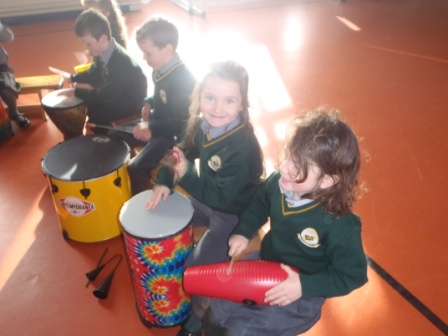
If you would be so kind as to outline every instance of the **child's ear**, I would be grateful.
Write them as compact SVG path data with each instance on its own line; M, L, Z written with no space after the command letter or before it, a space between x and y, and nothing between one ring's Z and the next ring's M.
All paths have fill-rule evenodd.
M107 35L104 34L100 36L98 40L100 43L105 44L109 42L109 37L108 39Z
M324 175L324 176L321 181L319 186L321 190L322 189L325 189L331 187L339 182L339 177L336 175Z
M173 54L175 52L174 47L171 43L169 43L164 47L168 54Z

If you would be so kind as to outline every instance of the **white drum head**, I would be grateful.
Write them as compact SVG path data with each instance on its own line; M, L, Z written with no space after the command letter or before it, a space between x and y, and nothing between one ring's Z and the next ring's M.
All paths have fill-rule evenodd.
M136 237L141 238L157 239L169 237L178 233L190 223L193 213L193 208L189 199L183 195L176 192L170 195L166 201L160 201L156 208L152 210L146 210L145 205L147 201L151 196L153 192L152 190L147 190L134 196L124 204L120 212L119 219L124 231Z
M77 97L69 97L64 94L70 91L74 91L74 88L68 88L66 89L62 89L50 92L43 97L41 101L41 104L46 107L57 109L65 109L75 107L83 103L84 101Z

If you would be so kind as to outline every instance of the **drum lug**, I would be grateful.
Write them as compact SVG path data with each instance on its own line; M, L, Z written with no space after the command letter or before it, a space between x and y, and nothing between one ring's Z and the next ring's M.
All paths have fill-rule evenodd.
M58 187L56 185L52 184L51 185L51 190L53 194L57 193L58 191Z
M86 188L84 188L80 190L81 195L84 196L85 199L87 199L90 194L90 189Z
M62 231L62 235L64 240L67 241L69 240L69 236L67 231L63 229Z
M121 187L121 177L117 177L114 181L115 182L113 182L115 186L120 187Z

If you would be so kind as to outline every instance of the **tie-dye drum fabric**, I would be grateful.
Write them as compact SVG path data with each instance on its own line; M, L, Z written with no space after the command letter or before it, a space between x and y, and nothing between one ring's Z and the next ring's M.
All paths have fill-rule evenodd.
M181 324L189 317L191 305L190 297L184 291L182 285L183 265L193 247L193 229L191 223L193 209L188 198L178 193L173 193L165 202L161 201L155 210L148 211L143 207L152 194L152 190L148 190L136 195L123 205L120 215L120 220L123 230L123 234L134 291L136 298L137 311L143 324L149 327L171 327Z

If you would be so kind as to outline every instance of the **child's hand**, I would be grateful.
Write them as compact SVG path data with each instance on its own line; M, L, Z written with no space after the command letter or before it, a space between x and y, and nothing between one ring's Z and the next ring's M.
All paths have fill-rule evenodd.
M249 240L243 236L239 235L232 235L229 239L228 244L229 246L229 250L228 255L231 257L237 256L241 254L247 247L249 243Z
M285 306L302 297L302 289L300 279L298 273L294 271L287 265L281 264L281 268L287 272L288 276L284 281L272 288L266 292L265 301L271 305Z
M145 102L142 108L141 113L141 114L143 121L149 121L149 116L152 108L150 104L147 102Z
M141 141L145 142L149 141L149 140L151 137L152 136L151 131L148 127L148 122L144 122L141 122L135 126L133 130L133 137Z
M176 163L175 170L176 170L177 180L180 181L181 179L185 174L187 167L187 161L183 152L180 148L176 147L173 147L172 151L172 155L175 159Z
M161 185L156 185L153 190L153 193L150 199L146 202L145 207L148 210L154 209L162 198L163 201L167 201L166 200L170 194L170 190L168 187Z
M75 97L73 88L68 90L62 90L56 91L55 96L62 96L66 97L71 98Z
M54 73L60 76L65 80L70 82L70 79L71 75L67 72L51 67L49 67L49 70Z
M72 86L76 88L79 88L91 90L95 89L89 84L87 83L72 83Z

